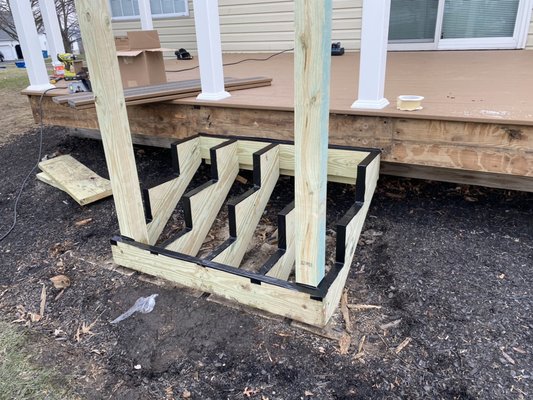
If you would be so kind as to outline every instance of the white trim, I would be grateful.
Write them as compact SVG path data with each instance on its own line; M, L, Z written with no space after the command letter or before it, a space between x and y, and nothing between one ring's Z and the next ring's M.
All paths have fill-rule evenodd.
M523 0L519 6L518 13L518 17L515 26L515 31L514 35L516 38L517 48L526 48L529 31L529 27L531 22L533 5L533 0Z
M517 44L515 39L511 37L492 37L490 38L473 38L451 39L440 39L438 46L438 50L465 50L488 49L517 49Z
M351 106L351 108L356 109L382 109L389 105L390 104L388 100L385 98L383 98L379 100L356 100Z
M42 19L45 29L46 36L48 44L49 55L54 63L58 62L57 58L57 54L65 53L63 41L61 33L54 0L39 0L39 6L41 11Z
M214 93L200 93L196 98L197 100L212 101L216 101L231 97L230 93L226 91L220 91L222 92Z

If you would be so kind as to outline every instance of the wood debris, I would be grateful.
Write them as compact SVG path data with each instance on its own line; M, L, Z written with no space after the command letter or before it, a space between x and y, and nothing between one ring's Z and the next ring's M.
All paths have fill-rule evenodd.
M339 346L339 352L342 356L348 353L351 342L351 337L348 333L344 333L340 338L338 342Z
M349 313L349 310L347 305L348 303L348 294L346 289L342 294L341 298L340 309L345 322L345 328L348 333L352 333L353 331Z
M59 289L64 289L69 287L71 283L70 284L70 279L68 276L64 275L58 275L51 278L50 279L50 280L53 284L54 288Z
M401 318L382 325L381 324L379 328L382 330L386 330L397 327L401 322L402 320Z
M406 339L399 344L395 350L395 353L398 354L412 341L412 338L408 337Z
M86 225L91 222L92 222L93 219L91 218L86 218L88 219L84 219L76 222L73 224L78 227Z
M43 282L42 287L41 293L40 312L40 316L43 317L45 312L46 302L47 295L46 294L46 288Z
M514 365L516 363L514 359L507 353L502 349L501 350L502 354L506 361Z
M347 304L348 309L352 309L360 311L365 310L380 309L383 307L378 305L362 304Z

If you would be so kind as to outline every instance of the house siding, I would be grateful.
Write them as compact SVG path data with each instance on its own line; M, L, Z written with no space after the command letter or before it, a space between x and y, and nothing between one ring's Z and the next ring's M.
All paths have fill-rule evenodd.
M226 52L274 52L294 48L294 0L219 0L219 8L222 48ZM362 0L333 0L332 29L332 42L341 41L346 50L354 50L359 49L360 39ZM184 48L196 54L196 46L193 4L189 0L189 16L171 19L154 19L154 29L158 30L162 46L174 49ZM122 21L113 23L114 35L124 35L127 31L140 29L140 21Z
M526 44L526 48L532 50L533 50L533 12L532 14L532 18L530 22L529 28L527 41Z
M294 48L294 0L219 0L219 8L222 50L226 52L274 52ZM332 42L340 41L346 50L358 50L360 46L360 40L362 5L362 0L333 0L332 29ZM163 47L174 49L184 48L196 54L196 44L194 22L194 13L192 0L188 0L190 16L171 19L154 19L154 29L158 30ZM113 28L115 35L125 35L127 31L140 29L140 20L113 22ZM529 29L526 47L533 50L533 17ZM170 57L172 53L165 53Z

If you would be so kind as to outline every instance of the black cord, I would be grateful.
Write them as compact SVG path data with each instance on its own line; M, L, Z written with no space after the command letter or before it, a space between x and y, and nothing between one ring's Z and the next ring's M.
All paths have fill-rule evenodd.
M239 64L244 62L253 61L265 61L269 60L274 57L290 51L294 50L294 48L290 48L271 55L269 57L261 59L257 58L249 58L234 62L228 63L223 64L223 66L230 66ZM193 70L199 68L199 64L198 66L177 70L167 70L164 72L183 72Z
M29 172L23 181L18 192L17 196L15 200L13 211L14 215L13 218L13 222L11 226L7 231L7 232L0 237L0 242L7 238L14 229L16 225L17 221L17 207L24 188L28 180L36 168L41 160L43 143L43 129L44 131L43 116L42 101L46 93L57 88L53 87L46 90L41 94L39 101L40 130L39 147L37 162Z

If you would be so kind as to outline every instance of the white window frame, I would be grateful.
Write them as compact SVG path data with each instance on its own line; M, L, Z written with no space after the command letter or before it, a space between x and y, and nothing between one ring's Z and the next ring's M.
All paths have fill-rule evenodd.
M407 43L399 41L389 41L388 50L393 51L410 51L433 50L474 50L491 49L495 50L500 49L522 49L526 47L529 27L531 19L533 4L533 0L520 0L518 8L513 37L470 38L456 39L440 39L444 14L444 2L447 0L439 0L437 19L434 38L434 42Z
M180 17L186 17L190 16L189 5L189 0L184 0L185 6L185 11L181 13L174 13L156 14L152 13L152 20L166 19ZM140 15L136 15L134 16L128 16L112 17L111 21L114 22L140 21ZM107 2L110 14L111 16L112 13L110 1Z

